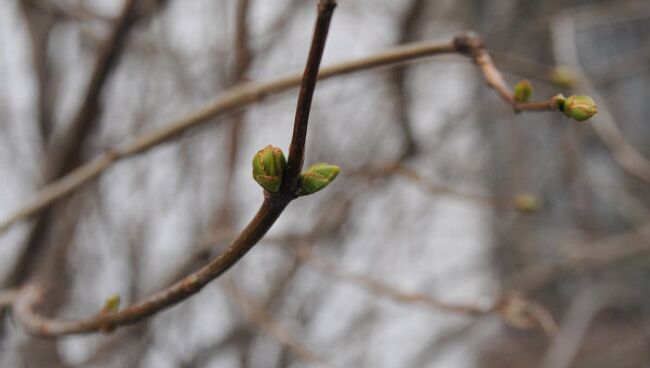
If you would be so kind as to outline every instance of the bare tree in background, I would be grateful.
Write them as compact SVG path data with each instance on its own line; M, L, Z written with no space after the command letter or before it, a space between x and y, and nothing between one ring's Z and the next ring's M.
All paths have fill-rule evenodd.
M2 269L0 363L3 367L451 367L643 367L650 363L648 256L650 248L650 132L648 125L650 6L644 1L338 1L187 0L59 1L17 0L0 4L0 169L4 178L0 192L0 249ZM250 158L267 144L283 148L288 161L277 184L260 189L251 176ZM304 172L317 161L339 165L342 173L325 189L308 196ZM318 171L314 185L323 186L325 171Z

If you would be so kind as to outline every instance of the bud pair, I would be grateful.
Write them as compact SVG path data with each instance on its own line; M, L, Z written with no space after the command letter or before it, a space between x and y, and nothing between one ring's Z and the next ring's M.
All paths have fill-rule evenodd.
M267 191L271 193L275 193L279 191L282 183L286 162L285 156L280 148L269 145L256 153L252 161L253 171L253 178ZM338 166L324 163L318 163L311 166L300 175L300 187L297 194L302 196L314 193L324 188L335 179L341 169Z

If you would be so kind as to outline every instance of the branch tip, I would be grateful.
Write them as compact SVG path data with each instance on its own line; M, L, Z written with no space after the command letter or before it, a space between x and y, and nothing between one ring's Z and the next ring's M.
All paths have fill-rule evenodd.
M337 5L337 1L335 0L319 0L318 5L318 11L321 12L327 11L329 9L334 9Z

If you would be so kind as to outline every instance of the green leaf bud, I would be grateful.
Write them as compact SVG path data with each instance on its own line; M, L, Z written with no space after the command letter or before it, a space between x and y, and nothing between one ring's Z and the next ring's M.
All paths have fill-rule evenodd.
M118 294L112 294L105 300L104 305L102 309L102 312L116 312L119 308L121 301L120 295Z
M253 170L253 179L257 182L267 191L273 193L277 192L280 188L286 164L285 156L280 148L269 145L263 149L258 151L253 158L252 162Z
M560 65L553 68L550 72L550 78L552 82L558 85L563 87L570 88L576 86L578 81L578 77L576 73L571 67L565 66Z
M308 169L301 174L300 181L300 187L298 195L308 195L316 192L324 188L336 178L340 171L339 167L335 165L324 163L316 163L308 168Z
M528 193L521 193L516 195L514 199L514 205L517 210L521 212L528 213L532 213L537 211L541 209L541 204L539 200L535 195Z
M514 94L515 101L521 103L528 102L533 92L533 88L531 83L527 80L521 80L515 85Z
M575 96L575 95L567 98L563 105L563 113L567 116L581 122L587 120L597 113L597 106L591 97L587 96Z

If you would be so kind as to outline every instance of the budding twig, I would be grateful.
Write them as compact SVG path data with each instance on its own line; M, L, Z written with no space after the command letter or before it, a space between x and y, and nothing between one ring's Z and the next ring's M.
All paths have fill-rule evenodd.
M300 173L304 159L305 145L311 103L317 79L341 75L364 69L410 60L428 55L447 53L459 53L471 57L481 70L488 84L517 111L538 111L559 109L557 99L534 103L520 103L515 101L513 96L478 37L470 35L458 36L453 42L442 44L423 44L404 47L376 56L328 68L318 73L332 14L336 4L334 0L321 0L318 4L318 15L311 47L300 90L288 160L281 186L277 193L267 193L258 212L248 225L235 239L225 251L217 256L196 272L182 279L171 286L121 310L109 313L100 313L88 319L72 321L52 320L39 315L35 310L42 298L44 285L28 284L20 291L13 304L16 318L33 334L49 337L72 334L87 333L134 323L172 306L198 292L208 283L221 275L246 254L266 233L296 196L300 183ZM217 115L231 111L261 99L269 93L283 91L298 84L301 78L295 75L262 84L245 84L233 89L221 99L187 117L151 134L139 137L79 168L60 180L45 188L29 203L15 215L0 225L0 232L8 229L11 225L36 213L99 175L117 160L143 152ZM469 314L482 312L468 309Z
M221 275L246 254L266 233L279 217L285 208L296 197L288 192L284 192L279 195L266 195L259 210L247 226L235 239L225 251L217 256L200 269L167 288L152 295L124 309L109 313L100 313L88 319L69 321L65 321L46 318L36 312L36 306L42 301L44 286L36 283L26 285L14 302L14 312L18 321L32 334L47 337L95 332L135 323L164 309L168 308L197 293L207 284ZM293 158L295 164L303 160L306 129L313 92L332 13L336 3L332 1L319 1L317 20L300 96L298 102L297 115L295 123L292 147L296 146ZM299 170L292 179L297 183L299 175ZM286 187L290 190L296 190L291 187ZM295 131L300 132L296 137Z

